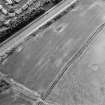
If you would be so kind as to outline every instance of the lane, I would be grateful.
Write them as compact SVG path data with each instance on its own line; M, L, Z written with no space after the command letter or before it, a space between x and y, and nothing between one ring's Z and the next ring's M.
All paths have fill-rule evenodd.
M105 104L105 55L104 57L105 49L105 28L104 26L103 30L98 33L97 34L97 35L93 40L86 50L81 56L80 58L75 61L73 65L68 68L67 72L65 72L65 73L55 87L51 93L47 98L47 100L50 100L59 104L64 105L70 104L73 105L93 105L97 104L100 105L100 104L103 105Z
M16 35L15 34L13 39L9 39L9 42L8 40L6 44L5 41L2 46L0 48L0 56L1 56L5 55L6 56L5 54L9 52L15 47L24 42L33 32L38 31L38 29L42 28L44 26L54 18L59 15L63 12L67 10L69 7L70 9L70 6L74 3L78 1L76 0L75 0L71 2L70 0L67 0L60 5L53 9L49 11L48 11L47 15L46 15L37 22L36 21L29 25L27 29L26 29L20 33L16 33L19 34L18 36Z

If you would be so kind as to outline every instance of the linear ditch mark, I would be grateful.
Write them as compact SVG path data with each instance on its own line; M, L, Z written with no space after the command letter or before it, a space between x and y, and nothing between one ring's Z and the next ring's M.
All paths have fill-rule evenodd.
M52 81L47 90L43 95L42 93L41 99L44 100L48 97L54 88L62 77L66 71L70 68L77 58L78 58L83 54L86 49L87 47L88 49L88 47L93 40L96 36L97 34L101 32L104 28L105 27L105 23L101 24L97 29L96 27L95 33L94 31L91 35L90 34L88 38L82 46L72 57L72 59L71 57L68 61L62 68L58 74L53 81Z

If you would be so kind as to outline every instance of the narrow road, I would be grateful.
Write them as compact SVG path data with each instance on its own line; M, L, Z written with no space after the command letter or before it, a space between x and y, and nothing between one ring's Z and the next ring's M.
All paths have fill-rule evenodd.
M47 12L47 13L36 22L36 20L34 21L22 30L14 35L13 36L13 37L8 40L1 45L0 50L0 57L1 57L7 53L11 52L11 50L22 43L27 39L28 39L29 36L33 33L34 33L40 29L43 29L44 26L52 21L54 19L55 21L57 17L58 18L60 14L61 17L63 13L64 13L69 9L74 9L76 5L78 2L78 0L72 0L74 1L68 0L67 0L63 2ZM0 60L1 62L1 58Z

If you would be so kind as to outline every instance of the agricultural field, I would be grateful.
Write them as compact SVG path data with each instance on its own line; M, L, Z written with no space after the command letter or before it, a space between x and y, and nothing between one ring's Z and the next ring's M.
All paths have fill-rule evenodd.
M29 40L25 41L22 45L17 48L13 54L3 61L0 65L0 72L6 74L13 79L24 86L28 88L41 94L41 98L47 102L52 105L105 105L105 88L104 65L105 61L104 54L104 48L105 36L104 38L105 29L102 30L101 26L104 26L105 18L105 6L104 1L100 0L80 0L80 4L72 11L70 11L48 27L44 31L39 32L37 36L33 32L33 37ZM1 105L7 105L9 99L10 101L9 105L34 105L31 100L24 96L20 94L16 98L16 100L12 102L13 99L10 99L10 97L1 95L2 99L0 102ZM17 94L10 90L8 94L13 98ZM59 76L63 70L65 73L59 77ZM89 37L92 42L89 42ZM74 55L79 54L77 57ZM83 46L86 45L86 47ZM79 53L76 52L81 52Z

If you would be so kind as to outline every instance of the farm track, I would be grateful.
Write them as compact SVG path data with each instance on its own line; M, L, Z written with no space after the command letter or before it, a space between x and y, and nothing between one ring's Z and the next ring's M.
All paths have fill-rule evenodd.
M53 89L62 77L66 71L70 68L71 68L72 65L76 60L77 59L81 56L88 47L93 40L97 35L97 34L103 30L105 26L105 23L104 23L96 29L94 33L93 32L85 42L81 48L68 60L69 61L65 63L67 64L65 64L57 75L56 77L51 83L44 95L42 95L42 99L45 100L49 95Z

